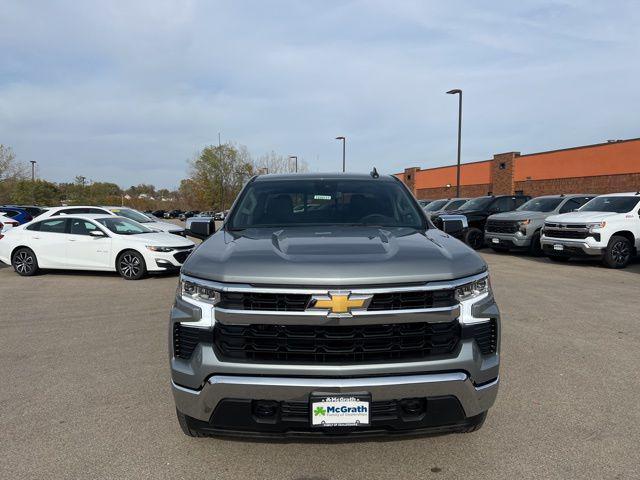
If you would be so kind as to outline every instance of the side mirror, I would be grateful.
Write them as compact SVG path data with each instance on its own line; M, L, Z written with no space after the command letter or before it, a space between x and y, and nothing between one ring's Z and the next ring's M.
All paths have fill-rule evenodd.
M96 229L97 230L93 230L89 231L89 235L95 238L101 238L106 237L106 234L100 230Z
M215 225L215 220L211 217L192 217L187 220L186 229L189 236L192 236L200 239L204 239L214 234L216 230Z
M441 215L438 219L442 222L441 226L436 224L436 226L446 233L452 236L456 236L461 234L468 226L468 222L466 216L462 215Z

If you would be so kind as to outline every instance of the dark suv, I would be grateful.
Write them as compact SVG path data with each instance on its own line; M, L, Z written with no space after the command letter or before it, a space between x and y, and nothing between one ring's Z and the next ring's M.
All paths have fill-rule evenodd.
M498 196L488 196L478 197L468 201L460 209L453 211L448 211L444 214L433 219L434 224L440 229L442 225L442 219L447 215L463 216L466 218L467 226L454 235L476 250L481 248L485 245L484 234L485 224L488 217L494 214L512 211L521 206L532 197L524 195L500 195Z

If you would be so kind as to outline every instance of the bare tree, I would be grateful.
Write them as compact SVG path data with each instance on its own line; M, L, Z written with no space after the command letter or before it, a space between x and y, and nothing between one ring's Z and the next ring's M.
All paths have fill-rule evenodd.
M272 173L295 173L295 162L287 156L279 155L272 151L259 157L253 162L254 168L257 172ZM302 159L298 157L298 172L306 172L309 170L306 162Z
M14 153L11 147L0 144L0 181L7 180L17 180L26 178L27 174L27 166L24 164L17 161Z

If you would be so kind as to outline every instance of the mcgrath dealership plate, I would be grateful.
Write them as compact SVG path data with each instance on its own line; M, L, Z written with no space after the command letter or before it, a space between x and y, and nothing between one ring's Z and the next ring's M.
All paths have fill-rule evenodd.
M370 423L370 417L371 395L367 393L352 394L312 394L310 398L311 424L314 427L327 427L368 426Z

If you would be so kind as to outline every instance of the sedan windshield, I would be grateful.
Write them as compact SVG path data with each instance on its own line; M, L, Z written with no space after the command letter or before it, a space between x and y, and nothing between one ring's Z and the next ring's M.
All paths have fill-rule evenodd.
M148 216L141 213L135 210L126 208L120 209L111 209L111 211L117 215L133 220L139 223L151 223L152 221Z
M315 179L259 180L248 184L242 194L227 223L227 228L234 230L258 227L358 225L394 227L425 228L424 218L418 209L418 205L402 185L395 181L343 179Z
M435 211L439 210L447 204L448 200L444 199L442 200L437 200L433 201L423 208L426 211Z
M153 230L147 228L139 223L123 217L106 217L97 219L98 222L106 227L112 232L119 235L131 235L149 233L153 233Z
M549 212L555 210L564 199L561 197L547 197L545 198L536 198L532 199L520 206L517 210L521 211L544 212Z
M621 196L604 196L602 197L597 197L586 203L579 211L605 212L622 213L630 212L640 201L640 197L636 196L631 196L627 197Z
M459 210L466 211L482 210L490 204L494 197L480 197L470 200L463 205Z

